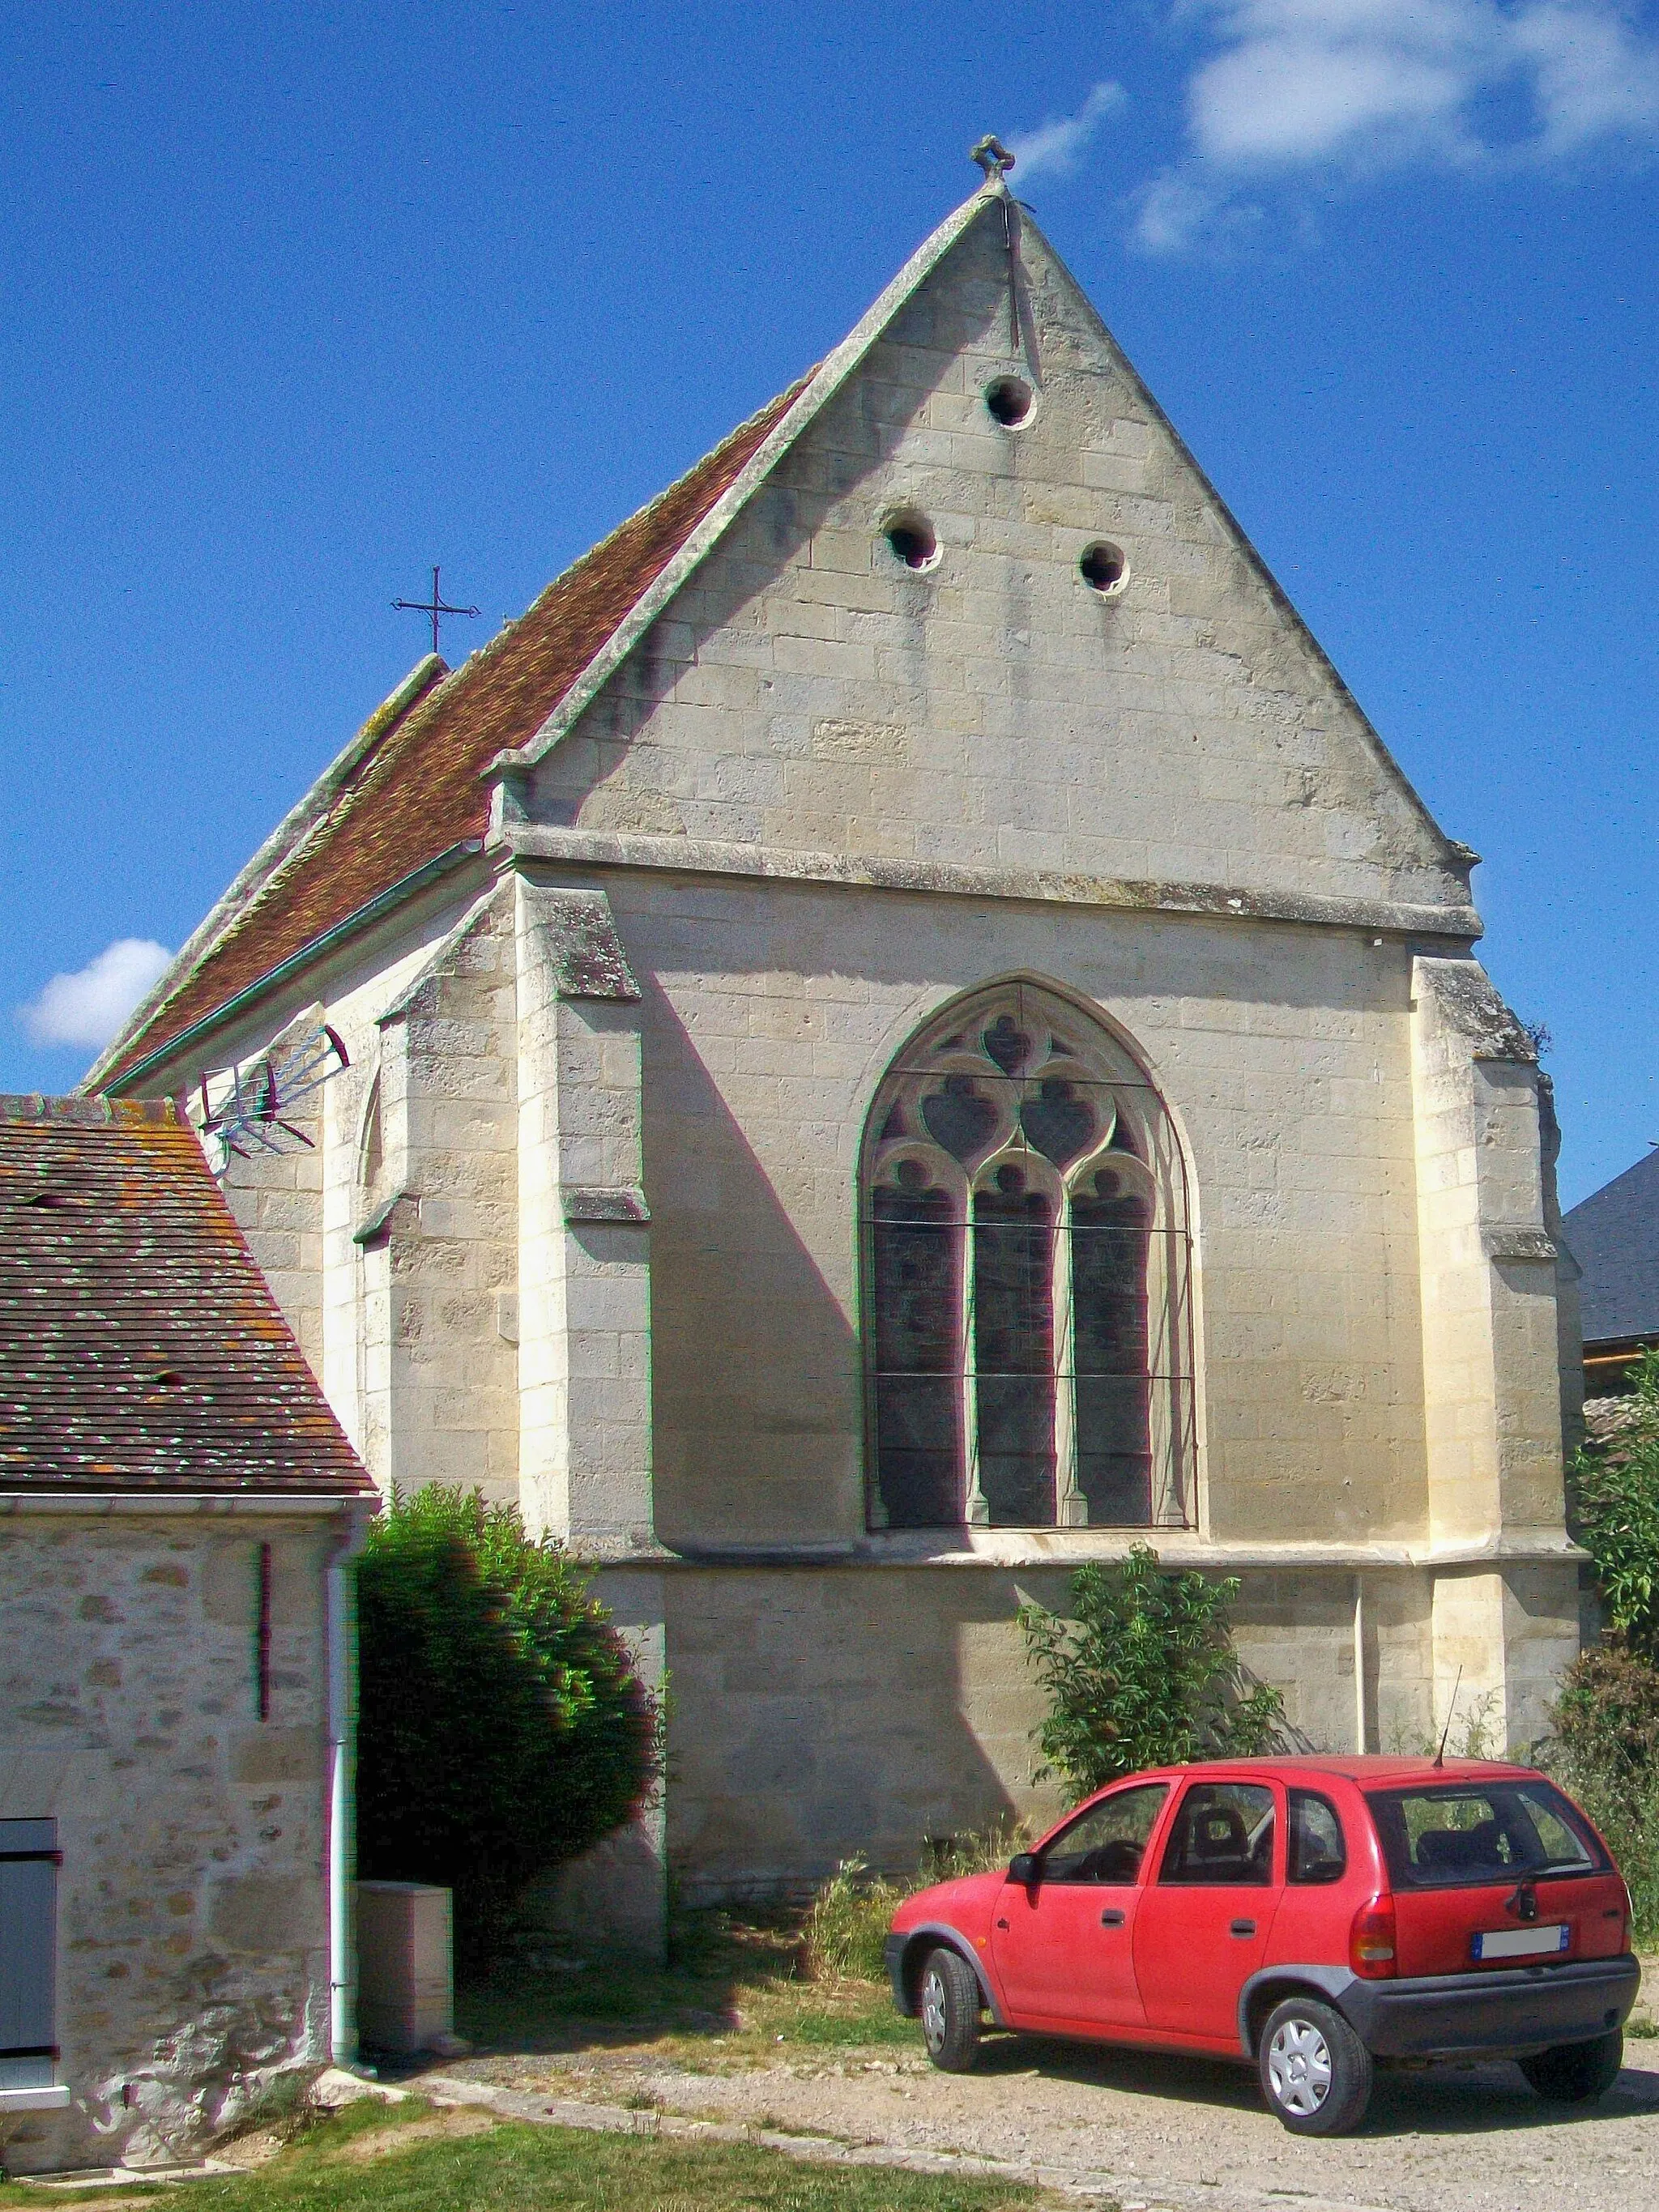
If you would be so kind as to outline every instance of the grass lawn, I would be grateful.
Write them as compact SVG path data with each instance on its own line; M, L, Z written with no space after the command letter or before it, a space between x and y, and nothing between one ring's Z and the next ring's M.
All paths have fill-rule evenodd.
M0 2184L0 2206L9 2212L53 2204L101 2205L108 2212L168 2202L184 2212L1009 2212L1048 2203L1042 2192L998 2182L912 2174L885 2167L821 2168L758 2147L690 2144L493 2120L472 2108L441 2112L413 2100L396 2107L365 2103L305 2130L270 2162L246 2177L210 2179L151 2190L73 2192Z
M886 1984L854 1980L806 1981L799 1973L800 1916L781 1914L768 1918L711 1911L682 1916L676 1924L669 1964L663 1969L597 1963L571 1972L529 1956L458 1992L457 2028L479 2048L553 2054L647 2042L665 2056L731 2064L775 2060L791 2047L921 2049L917 2025L895 2013Z

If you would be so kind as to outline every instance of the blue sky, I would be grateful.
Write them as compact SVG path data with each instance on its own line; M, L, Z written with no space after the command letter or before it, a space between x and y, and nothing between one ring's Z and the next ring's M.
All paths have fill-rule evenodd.
M0 1088L67 1088L91 1051L52 1042L136 987L149 943L176 945L277 817L422 649L422 623L387 604L424 590L432 562L482 619L450 631L454 658L517 613L557 569L841 337L915 244L975 183L966 147L994 129L1024 154L1014 179L1449 831L1476 845L1488 964L1521 1013L1552 1030L1571 1201L1659 1139L1653 1054L1659 441L1651 380L1659 348L1659 16L1593 0L1119 0L1112 8L738 6L392 5L38 6L0 0L0 735L9 798L0 946Z

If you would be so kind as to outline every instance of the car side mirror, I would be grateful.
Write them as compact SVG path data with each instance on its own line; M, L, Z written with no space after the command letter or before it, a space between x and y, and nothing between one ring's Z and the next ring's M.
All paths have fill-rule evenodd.
M1035 1854L1021 1853L1013 1856L1008 1867L1007 1878L1011 1882L1030 1888L1037 1882L1039 1876L1039 1864Z

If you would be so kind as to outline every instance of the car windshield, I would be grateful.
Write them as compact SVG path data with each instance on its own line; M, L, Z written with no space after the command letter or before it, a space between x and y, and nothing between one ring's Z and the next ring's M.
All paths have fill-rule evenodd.
M1475 1784L1464 1781L1369 1793L1368 1799L1395 1888L1433 1888L1519 1880L1525 1876L1602 1871L1608 1863L1583 1820L1559 1792L1545 1781L1495 1781Z

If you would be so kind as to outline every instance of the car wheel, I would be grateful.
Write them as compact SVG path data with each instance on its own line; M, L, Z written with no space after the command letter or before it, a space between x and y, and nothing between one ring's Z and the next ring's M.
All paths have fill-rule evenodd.
M1273 2113L1290 2131L1309 2135L1332 2135L1352 2130L1363 2119L1370 2099L1373 2072L1370 2053L1346 2021L1329 2005L1297 1995L1277 2005L1263 2025L1259 2039L1259 2070L1264 2097Z
M1617 2031L1589 2041L1553 2047L1519 2062L1522 2072L1533 2089L1546 2100L1569 2103L1589 2102L1601 2098L1613 2085L1622 2066L1623 2032Z
M966 2072L975 2065L980 2038L981 1990L974 1971L957 1952L939 1948L930 1954L924 1963L919 1992L923 2035L928 2055L936 2066L945 2071Z

